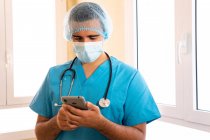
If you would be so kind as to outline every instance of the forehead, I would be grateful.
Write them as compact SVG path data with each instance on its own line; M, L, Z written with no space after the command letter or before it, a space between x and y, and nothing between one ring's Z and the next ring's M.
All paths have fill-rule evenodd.
M97 35L102 36L100 34L94 31L84 30L86 31L80 31L73 34L73 36L82 36L80 37L93 36Z
M78 29L85 28L93 28L98 30L102 30L102 27L100 23L99 19L91 19L93 20L82 21L84 22L70 21L69 23L70 29L73 31L77 31Z

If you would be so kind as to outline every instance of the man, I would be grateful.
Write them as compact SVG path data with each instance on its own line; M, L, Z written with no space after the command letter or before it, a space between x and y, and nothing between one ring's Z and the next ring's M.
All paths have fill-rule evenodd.
M71 139L76 140L101 140L105 139L122 140L144 140L146 135L146 124L160 117L160 114L151 94L144 80L140 74L139 71L127 65L113 57L109 57L109 55L103 51L103 42L109 38L112 30L112 27L110 19L105 11L97 4L89 2L83 2L71 9L66 19L65 33L66 39L73 42L74 51L77 57L74 60L58 66L52 67L49 71L44 82L31 103L30 108L35 111L38 115L37 123L35 128L36 134L38 140L67 140ZM62 96L83 96L87 101L86 105L89 110L82 110L69 105L64 104L60 107ZM100 101L104 101L105 106L101 105ZM62 82L62 86L60 86L61 80ZM73 76L75 71L75 77Z

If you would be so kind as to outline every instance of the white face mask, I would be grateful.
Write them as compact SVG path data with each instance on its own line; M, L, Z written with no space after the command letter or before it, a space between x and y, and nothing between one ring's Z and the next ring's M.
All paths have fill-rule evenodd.
M82 63L88 63L93 62L102 54L103 50L102 45L103 47L103 41L98 41L100 42L73 42L73 50L78 58Z

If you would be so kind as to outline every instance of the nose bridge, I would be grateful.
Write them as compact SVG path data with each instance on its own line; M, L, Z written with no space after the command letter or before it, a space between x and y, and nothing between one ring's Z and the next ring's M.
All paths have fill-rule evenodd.
M85 36L83 39L83 42L90 42L90 41L89 37Z

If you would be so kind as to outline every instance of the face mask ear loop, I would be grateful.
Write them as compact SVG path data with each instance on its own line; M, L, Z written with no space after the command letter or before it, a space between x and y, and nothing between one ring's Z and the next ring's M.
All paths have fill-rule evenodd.
M104 45L106 40L103 38L102 42L101 40L102 45L101 46L103 50L104 50ZM104 52L105 52L106 51L104 51Z

